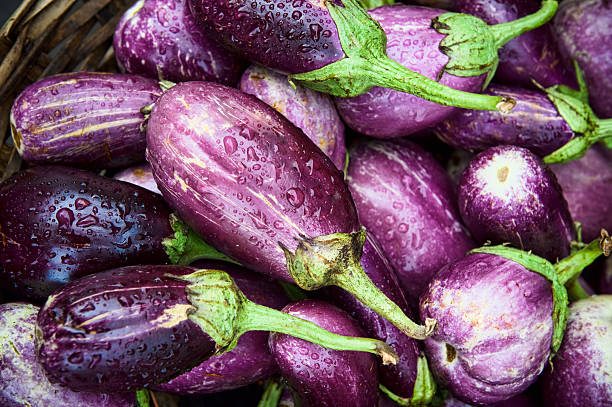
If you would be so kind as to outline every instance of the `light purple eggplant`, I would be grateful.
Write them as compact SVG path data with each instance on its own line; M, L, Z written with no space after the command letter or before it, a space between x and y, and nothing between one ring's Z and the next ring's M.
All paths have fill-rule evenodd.
M370 407L376 405L378 398L378 373L375 357L364 353L350 352L340 352L326 349L287 335L271 333L269 341L270 350L283 376L294 391L303 407ZM299 302L290 304L282 310L286 313L312 322L337 334L355 336L362 336L362 331L356 322L345 312L326 302L315 300L303 300Z
M161 194L154 179L151 167L148 163L143 163L123 170L115 174L113 178L122 181L137 185L150 191L159 194Z
M151 163L156 181L165 199L186 223L216 248L248 268L288 282L295 282L304 289L316 289L326 285L339 285L390 320L409 335L420 338L428 336L435 327L435 321L426 321L426 326L418 326L408 319L398 306L382 294L366 276L359 264L365 231L360 230L354 203L342 175L331 161L307 136L273 108L251 95L210 82L192 82L179 84L164 93L153 108L147 127L147 159ZM321 261L322 251L329 257Z
M597 115L602 118L612 118L612 106L609 96L612 92L612 49L610 45L612 41L612 31L610 27L612 23L612 6L608 0L563 0L554 19L554 26L561 53L568 59L576 59L583 72L588 87L590 104Z
M415 306L421 292L433 276L442 266L464 256L467 251L476 246L460 221L454 188L442 166L428 153L416 145L406 140L384 141L369 140L354 145L350 150L347 181L355 202L361 223L376 237L394 268L409 303Z
M461 217L477 242L509 243L518 248L528 250L553 262L570 254L570 242L576 239L576 231L565 199L552 171L543 165L539 158L525 149L512 146L499 146L490 148L477 155L464 172L460 181L458 199Z
M20 171L0 185L0 231L4 244L0 245L0 271L7 287L16 298L28 298L41 301L61 286L79 277L118 266L144 263L166 263L168 259L161 241L173 234L169 219L170 211L160 196L137 186L97 175L84 170L60 166L41 166Z
M612 295L599 295L580 300L571 304L565 337L557 355L552 361L553 369L547 368L541 380L541 392L546 406L557 407L584 407L607 406L612 405Z
M345 127L336 110L335 106L328 96L299 85L292 86L285 75L280 74L258 65L252 65L244 72L239 85L239 89L246 93L251 94L270 105L290 120L294 125L302 130L334 163L339 170L343 170L346 162Z
M74 392L66 387L49 382L42 367L36 360L35 339L35 325L39 308L33 305L22 303L0 304L0 361L0 404L4 407L20 407L24 406L35 407L64 406L95 407L134 407L135 399L134 394L97 394L81 392Z
M115 31L113 44L118 65L122 72L140 75L156 79L162 79L177 82L196 80L212 81L231 86L236 86L245 64L241 59L230 53L214 41L208 38L197 25L190 11L186 0L140 0L127 10L119 22Z
M156 101L162 90L155 80L134 75L84 72L73 72L48 77L28 86L15 100L11 109L10 118L13 141L19 153L26 162L37 164L63 164L88 168L121 168L144 161L146 138L142 128L144 117L140 109Z
M276 373L278 369L268 349L268 332L262 331L245 332L240 338L235 349L222 355L211 358L187 372L173 379L167 383L155 385L153 390L184 395L191 394L205 394L229 390L250 384L267 378ZM220 269L228 273L248 299L258 304L279 310L286 305L289 301L282 287L273 281L264 279L260 276L241 267L224 262L198 261L191 266L198 268Z

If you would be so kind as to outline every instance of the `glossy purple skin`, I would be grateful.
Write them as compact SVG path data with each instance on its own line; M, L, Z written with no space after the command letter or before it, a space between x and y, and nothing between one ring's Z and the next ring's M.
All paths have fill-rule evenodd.
M268 0L188 0L193 14L200 27L208 33L210 37L246 59L285 74L294 74L311 71L328 65L344 57L336 26L331 17L324 2L316 0L280 0L272 2ZM341 0L333 0L337 4L342 4Z
M156 181L165 199L187 224L219 250L250 269L293 283L287 270L285 256L278 243L282 243L291 250L295 250L299 235L318 236L358 230L357 212L342 174L310 139L278 112L255 97L221 85L207 82L191 82L177 85L165 93L156 104L149 120L147 135L147 159L151 163Z
M159 194L161 194L154 179L151 167L148 163L144 163L123 170L115 174L113 178L122 181L137 185L150 191Z
M25 161L36 164L62 164L87 168L121 168L144 161L146 142L145 134L140 127L144 120L141 108L155 102L162 92L155 80L134 75L81 72L60 74L43 79L29 86L16 98L11 110L10 118L13 140L18 151Z
M398 354L399 360L396 365L379 366L380 382L397 395L401 397L412 398L416 376L417 362L420 350L416 340L409 337L403 333L386 319L380 316L347 292L336 287L327 287L323 289L325 299L348 312L358 321L368 337L379 339L392 347ZM363 269L376 286L389 298L401 307L408 316L412 313L401 289L395 271L385 256L381 247L372 237L368 235L360 262Z
M519 394L534 382L546 363L550 353L553 325L552 315L553 299L550 282L538 274L527 270L519 264L495 255L476 253L443 267L432 280L420 299L420 319L437 318L438 327L434 335L424 341L430 368L437 378L456 398L471 404L484 405L501 401Z
M509 243L518 248L530 251L553 262L570 254L570 242L576 238L573 222L560 186L551 170L543 165L539 158L527 150L519 147L509 146L499 146L490 148L477 155L463 173L458 190L459 209L463 220L477 242L482 243L489 241L495 244Z
M564 145L574 137L574 133L570 127L544 93L520 88L494 84L489 87L485 93L500 96L506 96L514 98L517 103L514 109L510 113L502 115L493 112L462 109L447 119L437 124L434 128L434 133L444 142L454 147L470 151L479 151L498 145L513 145L525 148L540 156L544 156L551 153Z
M283 376L299 397L303 407L370 407L376 405L378 398L378 379L377 362L374 355L364 352L330 350L285 334L271 333L269 341L270 350ZM317 300L304 300L288 305L282 310L291 315L310 321L331 332L342 335L364 337L363 332L356 322L345 312L326 302Z
M97 407L133 407L135 399L133 394L96 394L80 392L76 393L66 387L50 383L45 374L42 366L36 361L35 338L35 325L39 308L30 304L20 303L0 304L0 361L0 404L4 407L20 407L24 406L37 407L62 406Z
M599 118L612 118L612 103L610 103L610 94L612 94L612 49L610 45L612 41L612 4L607 0L564 0L560 4L554 19L555 33L559 42L559 48L564 56L569 59L576 58L587 83L590 105Z
M346 158L345 135L345 127L337 112L335 107L329 96L296 84L293 87L285 76L258 65L252 65L244 72L239 85L239 89L258 98L274 108L290 120L294 125L302 130L334 163L339 170L344 170Z
M591 148L583 158L566 163L554 165L550 167L555 174L564 196L568 203L570 212L574 221L580 222L582 226L582 238L584 242L589 242L599 237L601 228L612 231L612 184L612 151L603 146L596 145Z
M410 304L416 304L418 297L435 273L444 265L460 258L475 245L460 221L456 205L456 196L453 185L441 165L427 152L407 140L383 141L369 140L356 145L351 149L347 180L357 207L360 221L379 241L385 254L395 269L401 285Z
M42 300L64 284L82 276L122 265L146 263L166 263L167 259L161 241L172 234L168 219L170 212L161 197L137 186L103 177L84 170L58 166L41 166L20 171L0 185L0 236L3 243L0 247L1 276L15 297Z
M601 295L582 299L570 305L568 322L563 341L559 350L552 362L554 369L547 368L542 378L542 392L545 405L553 407L595 407L612 405L612 332L612 295Z
M118 65L121 71L157 79L162 79L178 82L196 80L214 81L233 87L238 81L243 68L244 62L207 37L198 26L189 9L187 0L140 0L127 10L119 22L115 31L113 44Z
M532 80L533 79L543 86L548 87L559 84L576 87L576 82L573 70L568 69L558 48L551 24L546 25L522 34L505 45L499 50L499 64L495 76L495 80L514 85L530 88L534 86ZM455 0L455 11L476 16L491 25L509 22L536 12L542 3L538 0Z
M165 274L180 275L189 274L197 270L189 267L156 265L158 266L129 266L84 277L58 290L47 302L38 314L36 339L39 359L51 380L64 384L77 391L112 392L132 391L167 381L197 365L212 355L215 350L215 342L187 317L187 311L193 307L187 299L185 289L188 283L170 278Z
M270 353L267 345L269 333L265 331L250 331L241 336L235 349L222 355L213 357L185 373L166 383L153 386L153 390L179 394L204 394L228 390L247 385L269 377L279 370ZM280 285L257 274L238 266L222 262L200 261L191 265L197 268L220 269L228 273L248 299L258 304L279 310L289 302L286 294Z
M341 116L348 126L361 133L378 138L393 138L407 136L431 126L451 115L457 108L434 103L412 95L381 87L373 87L368 93L352 98L334 98L336 105ZM435 80L450 58L439 50L440 43L445 36L430 27L433 19L448 11L416 6L397 4L392 6L383 6L368 11L373 18L380 23L387 36L387 53L390 58L410 69ZM440 83L462 91L479 92L487 75L472 77L459 77L445 72L439 81Z

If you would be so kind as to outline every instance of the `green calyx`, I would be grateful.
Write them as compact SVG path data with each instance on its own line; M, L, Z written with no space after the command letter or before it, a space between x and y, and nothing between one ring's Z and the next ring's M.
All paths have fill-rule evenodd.
M281 383L279 379L275 378L267 380L264 386L264 392L257 406L258 407L277 407L283 392L285 386Z
M374 86L384 87L411 94L439 104L479 110L497 110L507 113L515 106L514 99L496 96L475 94L461 91L451 88L406 68L388 57L386 53L387 38L381 26L354 0L344 0L342 7L331 1L326 2L330 14L336 25L345 57L322 68L313 71L291 75L289 78L317 91L340 97L354 97L367 92Z
M498 50L509 41L523 33L543 25L553 17L558 5L557 1L543 0L541 8L537 12L514 21L490 26L479 18L471 15L458 13L445 13L433 19L432 28L446 36L441 42L439 48L441 52L449 56L449 61L439 75L438 81L445 72L462 77L470 77L488 74L483 88L487 87L493 76L499 63Z
M140 390L136 391L136 396L137 406L140 407L150 407L151 405L151 396L149 390L145 389Z
M413 391L413 394L411 398L404 398L396 395L383 385L379 385L379 389L393 401L401 406L418 407L430 405L436 393L436 384L430 370L429 369L427 359L422 353L417 360L417 375Z
M391 5L395 4L395 0L358 0L361 6L365 8L366 9L370 9L386 5Z
M294 253L279 243L285 254L289 273L298 286L306 290L315 290L330 285L335 285L343 288L380 315L386 318L408 336L418 339L424 339L433 334L436 326L436 321L428 318L423 325L419 325L410 320L399 307L378 289L366 274L360 264L363 246L366 238L365 229L351 233L339 233L311 238L302 236Z

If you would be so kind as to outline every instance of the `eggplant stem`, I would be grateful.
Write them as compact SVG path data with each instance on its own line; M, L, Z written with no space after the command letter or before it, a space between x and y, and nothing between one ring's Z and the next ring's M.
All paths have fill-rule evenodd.
M258 407L277 407L280 399L282 395L284 389L284 385L275 378L266 381L265 386L264 384L265 389L263 394L257 406Z
M579 276L583 269L589 265L594 261L602 254L609 255L610 248L612 248L612 237L609 236L605 230L602 230L602 236L598 239L596 239L582 249L563 259L554 265L555 270L559 277L559 281L564 285L573 279L575 279Z
M532 30L548 22L554 15L558 6L558 2L554 0L544 0L540 9L534 13L513 21L498 24L490 26L491 31L496 41L496 44L498 49L505 45L506 43L525 32Z

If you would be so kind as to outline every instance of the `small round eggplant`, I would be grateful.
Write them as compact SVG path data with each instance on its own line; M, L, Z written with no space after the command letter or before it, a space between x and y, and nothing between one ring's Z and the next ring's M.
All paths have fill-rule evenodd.
M335 351L326 349L308 342L283 334L271 333L269 341L270 350L283 376L295 392L303 407L370 407L376 405L378 398L378 374L375 357L364 353ZM303 300L285 307L283 311L289 314L312 322L337 334L356 336L361 336L362 332L356 322L345 312L326 302L315 300Z
M302 130L334 163L339 170L344 170L346 159L345 134L345 128L339 116L333 103L328 96L298 85L291 86L286 76L282 75L263 67L256 65L252 65L244 73L240 82L239 89L246 93L251 94L270 105L290 120L294 125Z
M137 185L150 191L159 194L161 194L154 179L151 167L147 162L143 164L137 165L123 170L115 174L113 178L122 181Z
M207 38L197 25L190 11L186 0L140 0L127 10L119 22L115 31L113 44L118 65L123 72L176 82L195 80L213 81L234 87L239 80L244 64L242 60L228 52L213 40Z
M576 239L575 228L565 199L552 171L543 165L538 157L525 149L512 146L498 146L486 150L475 157L463 174L460 183L458 196L460 213L469 230L478 242L509 243L516 247L530 251L553 262L570 254L570 242Z
M379 241L384 252L396 271L409 303L415 306L421 292L433 276L442 266L464 256L467 251L476 246L461 223L456 205L456 195L452 184L441 165L428 153L416 145L406 140L386 141L371 140L357 144L351 149L347 177L347 181L357 207L360 221Z
M38 164L63 164L88 168L121 168L144 161L146 137L141 128L145 118L140 109L156 101L162 92L160 87L155 80L134 75L80 72L73 72L48 77L29 86L16 98L11 110L10 118L13 142L23 159L28 162Z
M552 361L553 369L547 368L541 380L543 398L546 406L555 407L584 407L607 406L611 404L612 396L612 295L599 295L580 300L571 304L565 337L557 355Z
M96 394L80 392L76 393L66 387L51 383L47 378L42 367L36 360L35 341L35 329L36 319L39 309L35 306L23 303L0 304L0 380L0 404L4 407L24 407L74 406L85 407L132 407L135 401L134 394Z
M23 170L0 184L0 235L4 244L0 245L0 271L7 282L7 286L17 298L30 298L36 300L43 300L59 287L78 277L122 265L138 264L143 262L164 263L168 261L161 240L173 234L169 221L169 210L160 196L133 185L97 175L84 170L58 166L42 166Z

